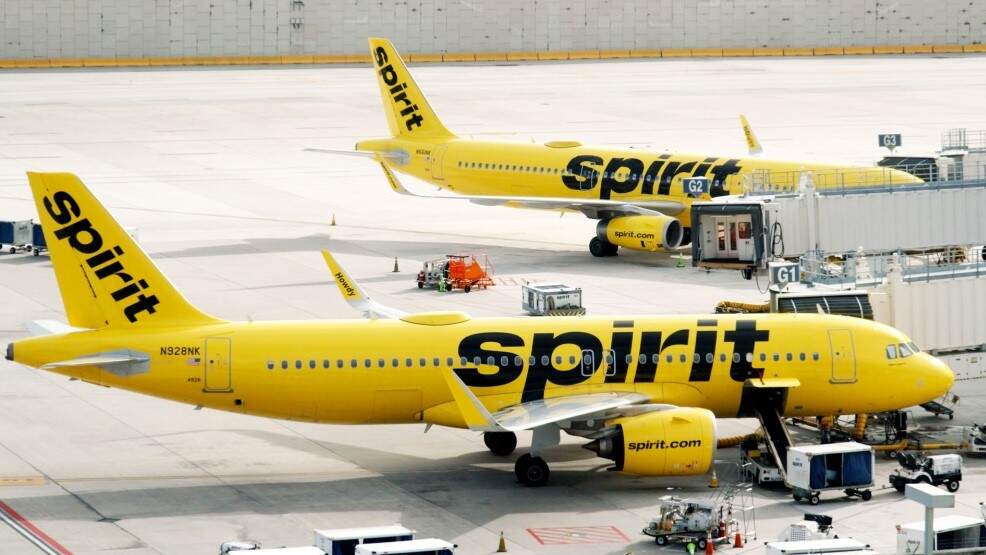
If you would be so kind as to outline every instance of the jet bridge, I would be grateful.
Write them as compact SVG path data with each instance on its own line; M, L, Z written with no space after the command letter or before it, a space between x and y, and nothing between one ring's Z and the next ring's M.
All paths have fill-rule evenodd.
M693 204L691 209L693 266L708 268L735 268L750 273L767 268L768 261L779 258L795 259L810 253L876 253L941 249L957 246L976 246L986 243L986 179L967 181L948 181L909 186L815 190L808 175L804 175L798 192L752 191L741 196L730 196Z

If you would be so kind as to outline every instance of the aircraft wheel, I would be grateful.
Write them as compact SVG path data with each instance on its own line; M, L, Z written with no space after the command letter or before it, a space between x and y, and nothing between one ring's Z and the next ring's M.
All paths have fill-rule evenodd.
M548 466L542 458L538 457L532 457L528 454L523 454L517 461L515 465L515 473L519 481L524 485L530 487L540 487L546 485L548 481L550 473Z
M597 237L593 237L589 243L589 250L592 255L596 257L606 257L606 245Z
M950 480L946 483L946 487L948 491L953 493L957 491L958 490L960 486L960 482L956 480Z
M506 456L510 454L515 450L517 443L517 438L515 433L511 432L485 432L483 435L484 443L491 453L497 456Z

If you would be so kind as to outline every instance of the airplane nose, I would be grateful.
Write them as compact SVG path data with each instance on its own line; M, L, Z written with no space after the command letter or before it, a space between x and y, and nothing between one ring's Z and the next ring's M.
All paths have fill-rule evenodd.
M953 371L944 363L935 357L927 354L923 354L926 359L925 383L929 392L934 394L935 397L940 397L949 391L953 386L955 377Z

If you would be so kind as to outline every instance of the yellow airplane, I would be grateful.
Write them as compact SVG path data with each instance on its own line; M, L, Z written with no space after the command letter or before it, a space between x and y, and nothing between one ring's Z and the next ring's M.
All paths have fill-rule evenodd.
M75 175L63 173L28 173L68 322L35 322L31 329L45 333L8 344L6 359L90 382L211 408L277 418L332 423L423 423L483 431L486 445L494 454L507 455L515 449L517 431L533 430L532 448L514 465L519 482L528 485L545 485L550 472L541 452L558 443L561 431L591 440L587 447L615 461L614 469L640 475L689 475L707 472L716 448L716 419L743 416L764 407L792 416L881 412L915 405L943 395L952 385L954 375L942 362L918 350L902 332L867 320L825 315L728 315L511 318L471 318L462 312L405 313L376 304L327 253L323 254L342 295L369 319L313 321L231 322L202 313L177 291Z
M614 256L620 247L651 252L690 243L690 206L695 200L742 192L744 182L782 190L795 190L804 171L811 174L815 188L848 187L923 183L920 179L901 171L888 168L763 160L755 156L763 151L744 116L742 123L751 158L736 158L697 154L665 153L587 146L572 140L555 140L540 144L461 139L443 125L412 78L393 45L385 39L371 38L369 44L391 137L357 142L355 151L308 150L368 156L380 161L393 188L401 194L414 194L399 184L390 169L415 177L459 194L439 197L465 199L481 204L581 212L599 221L588 248L594 256Z

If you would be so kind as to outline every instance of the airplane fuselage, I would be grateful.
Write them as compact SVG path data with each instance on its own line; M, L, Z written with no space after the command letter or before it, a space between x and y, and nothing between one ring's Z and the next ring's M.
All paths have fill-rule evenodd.
M783 192L796 191L802 171L811 173L815 187L822 189L922 183L919 179L907 173L888 168L730 157L583 146L573 141L557 141L540 144L471 140L457 138L428 142L424 139L409 140L394 138L358 142L357 151L401 152L402 160L388 163L393 169L447 189L468 195L552 197L588 200L623 200L628 202L673 201L682 204L680 212L662 211L679 219L686 228L690 226L689 206L694 200L739 193L752 186ZM709 194L696 197L683 190L682 179L689 177L708 177L710 184Z
M26 339L13 345L13 359L36 368L55 361L124 350L149 355L148 368L128 373L92 366L52 370L91 382L208 407L279 418L338 423L428 422L452 426L465 426L442 374L452 369L491 412L517 403L572 394L602 392L639 392L655 403L707 408L721 418L740 415L744 393L753 385L790 387L784 411L788 415L871 413L909 406L935 397L951 372L924 353L889 361L885 355L886 345L908 340L893 328L854 318L810 315L713 315L611 318L556 318L549 320L518 318L473 319L451 313L411 316L402 320L226 323L186 328L143 328L139 331L88 331ZM918 370L931 364L942 366L941 382Z

